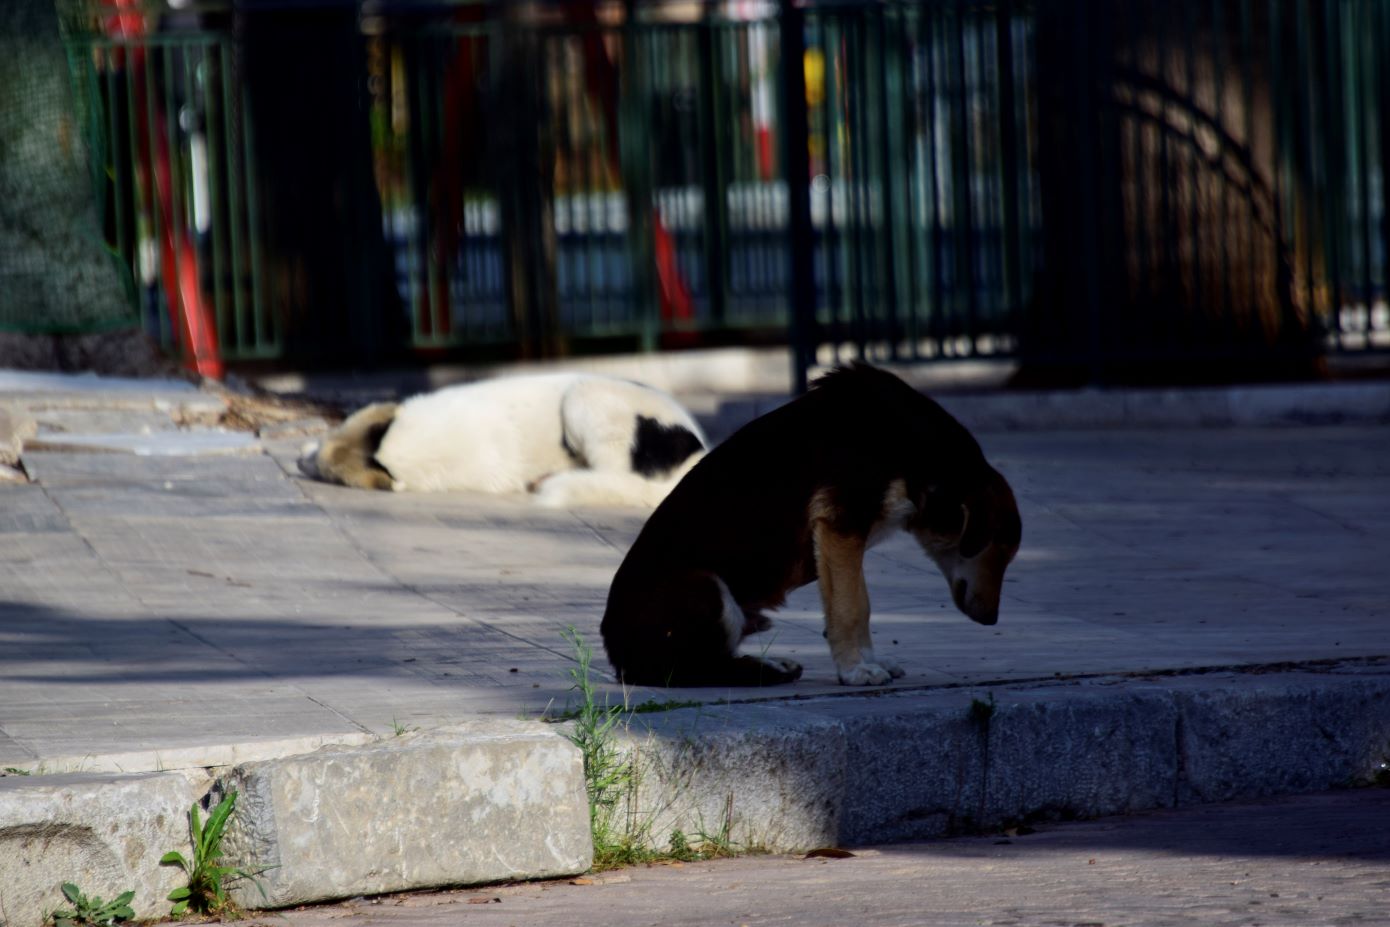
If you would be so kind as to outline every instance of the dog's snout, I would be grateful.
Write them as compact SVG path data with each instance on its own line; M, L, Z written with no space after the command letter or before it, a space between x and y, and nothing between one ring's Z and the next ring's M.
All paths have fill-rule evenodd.
M975 588L973 596L970 582L964 578L957 578L951 584L952 597L957 607L972 620L983 625L995 625L998 620L998 602L979 594L979 588Z
M998 607L989 609L977 611L968 611L967 614L972 620L982 625L989 626L995 625L998 620Z

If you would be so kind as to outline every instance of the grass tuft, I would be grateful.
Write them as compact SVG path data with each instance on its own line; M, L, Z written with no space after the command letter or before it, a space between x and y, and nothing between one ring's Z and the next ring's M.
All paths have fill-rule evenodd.
M166 898L174 903L169 915L177 918L190 911L198 914L236 917L240 912L228 893L231 884L240 879L251 880L265 898L265 892L255 877L265 870L250 873L238 867L222 864L223 851L221 846L226 826L235 809L237 792L231 790L209 813L205 823L200 817L198 804L191 805L189 814L192 854L191 860L178 851L170 851L160 858L161 865L179 865L185 872L189 884L173 890Z
M710 832L702 827L692 836L676 828L668 838L668 850L655 849L650 815L640 814L635 808L642 767L638 750L621 748L617 741L632 715L701 706L701 701L650 700L639 705L601 703L592 678L593 650L572 626L562 634L574 653L576 665L569 670L578 704L547 720L574 722L565 736L580 750L582 756L594 853L593 870L600 871L630 865L668 861L691 861L735 856L760 851L753 847L741 847L731 842L733 797L729 795L720 829Z
M134 910L129 906L134 897L134 891L127 891L108 902L97 896L87 896L72 882L62 884L62 893L73 907L54 911L51 916L55 927L109 927L134 918Z

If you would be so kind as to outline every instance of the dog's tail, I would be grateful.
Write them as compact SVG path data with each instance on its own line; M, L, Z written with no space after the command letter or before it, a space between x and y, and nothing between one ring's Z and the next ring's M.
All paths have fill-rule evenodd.
M553 508L571 508L589 506L628 506L655 508L704 454L695 453L686 458L682 464L666 475L650 479L637 473L604 470L580 469L553 474L540 482L535 491L536 501L540 505Z
M322 441L305 447L298 462L301 472L312 478L351 487L378 490L390 490L399 488L390 473L377 461L375 454L394 419L398 407L397 403L375 403L358 410Z

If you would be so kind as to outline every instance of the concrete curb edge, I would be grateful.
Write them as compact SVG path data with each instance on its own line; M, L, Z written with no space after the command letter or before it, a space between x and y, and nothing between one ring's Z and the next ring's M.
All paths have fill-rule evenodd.
M700 707L633 716L624 743L640 757L641 779L630 810L645 816L650 843L665 848L675 828L690 836L723 829L733 844L784 852L825 845L920 839L1042 820L1103 815L1334 788L1371 780L1390 760L1390 664L1362 663L1263 673L1240 671L1175 676L1115 677ZM559 729L501 720L249 763L231 768L128 775L8 776L0 780L0 915L8 927L36 927L59 902L58 885L69 880L106 897L134 887L141 916L161 912L178 871L156 865L162 853L187 845L187 806L233 786L244 796L227 843L239 865L266 866L266 898L244 886L237 897L247 906L282 906L361 894L567 875L587 870L591 853L581 757Z

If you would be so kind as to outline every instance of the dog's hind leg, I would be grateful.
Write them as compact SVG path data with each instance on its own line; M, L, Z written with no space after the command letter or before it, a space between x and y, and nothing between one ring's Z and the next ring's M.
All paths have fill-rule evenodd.
M605 646L616 671L625 683L658 686L762 686L789 683L800 677L802 666L790 660L741 655L736 650L745 633L748 616L719 577L706 571L686 571L678 573L643 577L636 589L623 583L621 571L614 584L620 595L610 591L609 605L601 625Z
M839 533L822 520L816 522L813 529L818 578L825 612L826 634L840 681L848 685L881 685L904 673L900 667L876 662L869 629L870 605L863 572L863 559L866 547L864 537Z
M741 607L741 611L744 617L744 624L741 635L745 637L771 629L774 623L773 619L756 608Z

